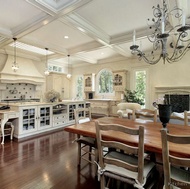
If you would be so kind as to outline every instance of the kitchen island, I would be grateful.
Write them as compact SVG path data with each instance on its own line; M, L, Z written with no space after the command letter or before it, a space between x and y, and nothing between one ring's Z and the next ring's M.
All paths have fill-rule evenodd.
M26 138L31 137L58 129L60 129L68 125L74 124L74 110L75 108L84 107L89 107L91 103L84 101L86 100L65 100L61 102L48 103L46 102L14 102L9 104L11 110L18 111L19 113L19 117L13 121L13 123L15 127L14 133L14 137L18 139L18 140ZM5 105L3 102L1 105Z
M121 102L121 100L107 99L104 98L100 99L89 99L88 101L90 102L91 106L92 114L98 115L113 116L117 116L117 112L118 108L117 109L117 104Z

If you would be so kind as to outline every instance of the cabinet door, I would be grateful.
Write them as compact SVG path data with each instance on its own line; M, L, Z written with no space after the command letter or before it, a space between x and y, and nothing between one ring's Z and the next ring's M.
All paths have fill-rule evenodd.
M53 82L53 86L54 90L60 93L61 95L62 89L62 75L56 75L55 77L54 75Z
M37 130L37 109L38 108L30 106L32 107L24 108L20 108L20 110L21 114L20 114L19 133L27 133L32 132Z
M54 89L56 91L60 93L61 100L62 99L69 99L70 97L70 80L65 76L67 75L61 74L52 74L48 76L47 75L46 84L47 91Z
M44 129L52 126L52 107L50 106L39 106L38 109L38 117L37 115L38 123L38 129Z
M62 94L62 99L69 99L70 97L70 80L65 76L64 75L62 82L63 82L62 87L62 91L61 96Z
M68 110L69 114L68 121L71 122L69 121L74 121L75 120L74 113L74 109L76 109L76 104L69 104L68 109L69 107L69 112Z

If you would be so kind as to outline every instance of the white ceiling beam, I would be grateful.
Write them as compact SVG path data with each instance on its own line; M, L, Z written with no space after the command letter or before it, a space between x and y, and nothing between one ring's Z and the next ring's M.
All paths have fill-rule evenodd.
M65 20L69 21L70 24L71 22L74 27L75 25L75 28L86 34L91 37L97 41L101 43L108 44L110 43L110 36L108 35L103 31L99 28L98 28L90 23L79 15L75 13L71 13L73 14L66 15L63 19L63 16L60 20L65 23Z
M97 60L91 58L87 58L87 57L79 53L76 54L72 57L75 57L81 60L92 64L96 64L97 62Z

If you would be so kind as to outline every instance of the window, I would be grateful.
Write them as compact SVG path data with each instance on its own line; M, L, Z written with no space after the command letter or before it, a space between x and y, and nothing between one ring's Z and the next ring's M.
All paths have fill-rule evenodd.
M137 98L141 99L145 102L143 103L146 103L146 99L147 87L147 71L145 70L136 70L135 73L135 91L137 92L136 97L137 95Z
M83 76L78 76L77 81L77 97L78 99L82 99L83 97Z
M101 94L108 93L113 93L113 78L112 73L111 71L107 69L104 69L100 71L98 75L98 90L99 88L98 92Z

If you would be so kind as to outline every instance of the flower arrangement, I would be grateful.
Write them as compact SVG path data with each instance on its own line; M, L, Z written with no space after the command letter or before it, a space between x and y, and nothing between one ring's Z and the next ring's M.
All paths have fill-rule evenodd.
M159 104L164 105L169 105L168 100L164 97L166 96L162 97L161 97L157 99L154 101L153 101L152 105L157 108Z
M55 102L55 100L60 98L60 93L54 90L50 90L52 91L48 91L45 95L46 98L48 102Z

